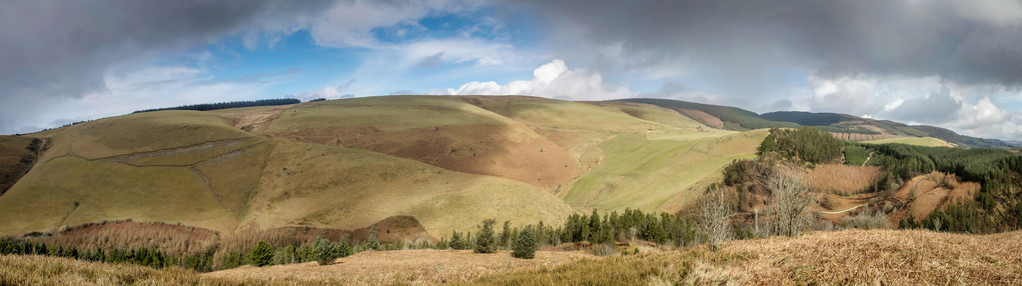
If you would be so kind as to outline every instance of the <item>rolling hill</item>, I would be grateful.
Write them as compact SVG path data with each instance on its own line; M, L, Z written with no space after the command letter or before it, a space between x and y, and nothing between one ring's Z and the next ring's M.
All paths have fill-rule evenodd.
M373 227L387 228L390 221L412 221L425 233L408 233L406 238L438 238L456 230L474 229L481 220L489 218L523 225L540 221L559 225L571 214L595 209L604 212L628 210L678 212L691 208L707 187L720 181L722 168L737 159L753 158L767 128L825 124L836 137L841 130L859 130L858 136L873 136L869 132L886 134L874 143L899 143L938 146L975 146L978 141L941 129L906 125L839 114L783 113L757 114L736 108L660 99L634 99L599 102L577 102L519 96L404 96L373 97L203 111L163 110L106 118L22 136L0 136L0 168L9 187L0 199L0 235L54 233L70 227L108 221L160 222L201 228L228 234L279 229L308 228L348 231Z
M640 270L620 273L653 282L719 279L719 273L749 273L732 281L757 284L798 283L809 277L827 277L825 281L862 281L861 269L845 274L783 263L822 251L843 259L871 260L873 256L813 248L809 244L847 245L869 243L826 232L798 240L776 238L724 244L728 252L676 247L704 243L695 215L708 190L720 190L733 201L731 220L736 240L769 235L756 230L773 201L767 179L779 165L789 165L804 172L811 188L804 216L811 229L920 227L956 231L1009 231L1014 213L1022 213L1014 170L1022 160L1007 150L946 148L979 142L946 130L864 119L842 114L778 113L760 115L736 108L646 99L594 102L575 102L523 96L431 96L399 95L209 110L158 110L95 120L21 136L0 136L0 172L8 189L0 197L0 243L4 253L39 254L95 259L96 252L122 250L114 262L193 268L199 271L228 270L199 276L193 272L169 270L178 279L224 283L261 283L274 276L295 283L346 283L349 275L380 283L399 282L390 278L513 284L527 283L513 275L546 276L553 264L573 282L590 270L624 266ZM477 240L483 220L507 221L511 238L521 229L543 226L539 259L521 264L502 253L475 255L466 250L449 250L456 235ZM14 268L0 266L0 274L63 265L134 275L165 275L138 268L85 264L25 256L7 259ZM351 243L358 253L328 267L309 264L315 237ZM810 163L777 157L776 150L757 155L767 137L794 150L824 149L834 156ZM271 271L247 266L254 245L261 240L275 246L274 265ZM1015 272L971 263L953 269L979 275L994 273L1001 282ZM896 282L943 282L944 269L926 269L935 275L905 279L886 277ZM777 265L809 276L785 276L743 264ZM33 281L88 281L93 273L83 276L34 276ZM692 254L698 257L678 266L634 268L639 265L677 261ZM702 274L676 277L657 274L679 266ZM892 244L891 233L854 233ZM913 243L947 236L915 231ZM826 123L820 129L770 130ZM741 259L740 264L704 264L719 260ZM916 255L930 261L950 261L948 257ZM389 271L363 272L359 267L386 267ZM998 212L979 214L979 202ZM296 278L292 273L303 273L327 280ZM403 269L419 278L394 274L393 269ZM801 134L798 140L779 140L785 134ZM723 178L748 179L736 184ZM373 238L385 246L370 247ZM405 264L379 263L398 259Z
M634 207L647 211L677 211L693 203L704 186L720 178L718 170L733 159L752 157L764 131L740 132L714 129L669 108L633 102L574 102L532 97L502 96L384 96L283 105L250 107L206 111L164 110L106 118L23 136L2 136L7 169L29 168L0 199L1 234L52 233L74 226L109 221L165 222L229 233L301 227L346 230L362 229L394 217L413 217L433 239L457 229L471 229L484 218L511 221L518 226L539 221L559 224L570 214L595 208L608 211ZM35 155L26 146L45 139L48 149ZM20 157L39 157L25 165ZM648 174L659 174L651 181Z

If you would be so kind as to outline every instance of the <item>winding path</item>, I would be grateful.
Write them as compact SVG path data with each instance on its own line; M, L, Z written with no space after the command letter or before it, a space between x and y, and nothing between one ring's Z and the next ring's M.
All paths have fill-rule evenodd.
M823 211L819 212L822 214L839 214L843 213L862 207L868 205L866 204L861 204L844 210L838 211L825 212Z

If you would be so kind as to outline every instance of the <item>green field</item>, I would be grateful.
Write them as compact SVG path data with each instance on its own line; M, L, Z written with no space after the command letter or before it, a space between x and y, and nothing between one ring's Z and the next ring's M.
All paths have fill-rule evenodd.
M878 140L866 141L860 143L879 144L887 144L891 143L911 145L929 147L954 147L953 145L943 140L937 138L929 137L902 137L898 138L895 138Z
M701 190L690 188L705 177L715 175L725 165L736 159L754 157L755 148L766 134L761 131L755 131L748 133L714 133L720 137L698 137L699 133L658 134L659 139L651 140L639 133L621 135L599 144L600 148L606 153L606 159L598 168L576 181L565 198L566 202L576 207L597 208L607 211L622 210L626 208L637 208L647 211L656 211L673 197L680 195L694 199L701 195Z

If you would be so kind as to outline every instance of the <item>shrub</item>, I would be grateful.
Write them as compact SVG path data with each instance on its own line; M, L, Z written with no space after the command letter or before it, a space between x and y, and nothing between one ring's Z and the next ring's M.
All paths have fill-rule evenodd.
M250 251L249 256L252 264L259 267L269 265L272 263L275 250L273 246L272 246L264 240L260 240L254 248Z
M513 256L517 258L528 259L532 259L535 257L535 253L537 246L537 239L535 234L531 227L527 227L519 233L518 237L515 241L513 249Z
M482 230L477 234L476 238L475 253L491 253L495 252L496 248L496 240L494 236L493 225L495 222L493 219L483 221L484 224Z
M451 239L449 244L452 249L460 250L467 249L468 244L462 236L462 234L456 231L455 230L452 234Z
M862 212L855 216L848 216L842 219L842 225L846 228L871 229L886 229L890 228L890 224L886 216L882 212L878 211L872 215L867 212Z
M313 253L313 258L317 261L319 265L326 265L331 263L340 256L338 251L335 250L335 245L326 239L321 238L317 238L314 240Z
M602 243L600 244L595 246L593 250L593 254L600 257L613 255L617 253L615 245L611 243Z

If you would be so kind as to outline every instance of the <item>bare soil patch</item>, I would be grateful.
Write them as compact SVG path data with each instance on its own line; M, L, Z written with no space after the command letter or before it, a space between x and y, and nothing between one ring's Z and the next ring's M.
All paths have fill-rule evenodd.
M257 133L262 130L265 130L269 122L286 110L296 105L285 105L247 108L229 109L218 113L229 120L232 125L240 129L250 132Z

